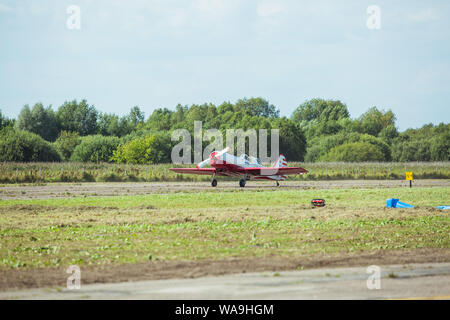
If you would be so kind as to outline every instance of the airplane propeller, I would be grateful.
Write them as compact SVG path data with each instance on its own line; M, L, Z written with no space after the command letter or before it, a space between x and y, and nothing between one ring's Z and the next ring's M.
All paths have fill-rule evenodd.
M197 165L197 168L201 168L208 164L214 158L218 158L224 154L225 153L229 151L229 147L228 147L223 150L218 152L212 153L211 154L209 158L201 162Z

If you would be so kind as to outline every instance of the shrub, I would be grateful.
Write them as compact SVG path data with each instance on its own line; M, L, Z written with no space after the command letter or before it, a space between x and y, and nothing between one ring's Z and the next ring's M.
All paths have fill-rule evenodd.
M90 136L83 137L80 144L76 146L70 159L71 161L88 162L109 162L112 156L114 151L119 144L119 138L115 137L107 137L99 135L94 135Z
M380 161L384 161L384 156L382 151L380 147L374 145L367 142L356 142L352 143L347 143L336 147L331 149L328 154L321 158L322 161L340 161L357 162Z
M305 158L306 161L311 162L317 161L320 159L325 159L326 155L334 148L345 144L356 143L356 142L363 143L368 143L374 146L382 152L383 156L379 161L387 161L391 160L391 153L390 148L382 139L372 136L368 134L360 134L355 132L349 133L341 132L334 135L322 136L314 138L309 141L309 146L307 150L307 154Z
M354 136L353 139L350 139L346 142L356 142L369 143L379 148L383 155L383 158L379 159L379 161L390 161L391 159L391 151L389 146L381 139L368 134L362 134L357 136Z
M34 162L39 161L45 162L50 161L61 161L61 157L53 146L38 135L27 131L10 128L2 130L0 137L0 161Z
M112 172L108 172L101 175L97 178L97 181L102 182L118 182L122 181L121 177L116 174L117 173Z
M155 134L131 140L119 146L116 150L111 160L119 163L142 164L150 164L155 163L170 162L171 146L171 142L169 136L164 134Z
M61 155L64 161L68 161L73 153L76 147L77 146L81 143L81 139L78 134L79 133L74 132L62 131L59 136L57 140L53 143L58 151Z

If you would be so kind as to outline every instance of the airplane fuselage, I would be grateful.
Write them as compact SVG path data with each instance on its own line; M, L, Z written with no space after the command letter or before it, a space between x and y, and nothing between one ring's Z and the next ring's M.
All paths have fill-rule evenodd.
M216 174L226 176L238 177L242 178L244 176L246 180L257 179L272 180L281 181L286 179L285 175L276 175L277 169L273 167L274 175L263 174L265 175L248 175L245 177L246 173L245 168L267 168L260 164L258 159L254 158L248 157L244 155L237 157L231 154L227 153L222 154L219 158L215 158L213 152L210 162L211 166L216 169ZM255 160L257 161L250 161Z

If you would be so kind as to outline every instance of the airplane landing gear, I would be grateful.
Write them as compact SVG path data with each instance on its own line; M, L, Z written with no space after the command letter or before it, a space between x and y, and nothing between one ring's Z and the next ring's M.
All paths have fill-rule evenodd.
M246 181L248 176L246 173L243 178L243 180L242 178L239 182L240 187L243 187L241 188L245 187Z
M214 173L212 177L211 184L212 187L216 187L217 185L217 180L215 178L216 174Z
M278 181L276 181L276 186L279 187L280 186Z

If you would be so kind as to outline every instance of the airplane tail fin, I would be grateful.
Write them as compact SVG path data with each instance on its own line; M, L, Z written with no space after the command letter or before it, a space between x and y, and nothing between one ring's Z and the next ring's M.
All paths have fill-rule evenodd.
M280 154L276 162L274 163L273 167L278 168L283 167L287 167L287 161L284 155Z

